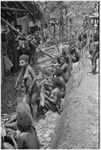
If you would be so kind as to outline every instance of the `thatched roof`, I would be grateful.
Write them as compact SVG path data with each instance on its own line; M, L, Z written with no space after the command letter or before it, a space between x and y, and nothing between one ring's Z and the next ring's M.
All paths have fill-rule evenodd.
M28 14L28 15L33 21L34 23L36 19L37 20L40 20L42 16L42 12L41 14L40 10L37 5L36 2L32 1L2 1L1 4L1 17L9 22L14 21L16 17L17 14L17 18L20 18Z

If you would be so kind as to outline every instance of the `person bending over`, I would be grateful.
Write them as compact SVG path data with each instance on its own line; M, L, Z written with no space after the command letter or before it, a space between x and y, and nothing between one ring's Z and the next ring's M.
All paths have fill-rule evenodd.
M15 130L16 128L17 130L17 118L19 113L27 113L31 119L33 125L34 125L33 122L34 123L31 112L29 104L25 103L26 102L22 102L18 104L16 110L16 111L4 125L6 128L11 128Z

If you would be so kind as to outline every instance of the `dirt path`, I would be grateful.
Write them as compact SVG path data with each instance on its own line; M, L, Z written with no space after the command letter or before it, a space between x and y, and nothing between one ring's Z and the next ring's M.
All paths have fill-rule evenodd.
M65 101L65 107L61 117L58 122L58 127L56 130L55 135L53 139L52 146L52 148L63 149L85 149L89 148L90 149L94 148L98 148L98 144L99 140L98 141L99 135L99 130L98 126L99 124L98 120L99 114L98 109L99 105L98 92L98 74L96 75L95 76L89 73L91 70L91 66L90 61L89 59L85 61L85 65L86 67L81 70L82 71L78 73L74 73L73 78L73 88L70 89L66 96ZM67 89L69 86L68 84ZM79 78L80 75L80 80ZM77 81L79 80L80 82Z

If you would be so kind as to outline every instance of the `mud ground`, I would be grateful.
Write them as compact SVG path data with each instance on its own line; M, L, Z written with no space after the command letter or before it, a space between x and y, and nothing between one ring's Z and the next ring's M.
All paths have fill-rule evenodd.
M85 63L85 67L81 67L81 71L75 71L71 80L73 80L74 79L72 88L68 91L69 85L68 83L67 88L67 94L65 100L65 106L62 114L59 120L58 121L58 126L55 131L55 136L54 136L52 144L51 143L52 148L61 149L95 149L99 148L99 137L100 139L99 130L99 121L100 123L99 116L99 74L93 75L90 73L89 73L91 70L91 63L89 59L86 59Z

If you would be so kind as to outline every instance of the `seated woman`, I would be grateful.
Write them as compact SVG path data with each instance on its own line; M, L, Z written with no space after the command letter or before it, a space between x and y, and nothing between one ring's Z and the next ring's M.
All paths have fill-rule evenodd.
M61 106L60 107L61 103L61 99L64 98L66 91L65 83L64 78L60 75L62 75L62 71L60 70L58 70L57 74L55 73L52 80L53 84L53 88L49 95L44 94L46 95L44 95L46 99L45 100L45 107L54 111L58 111L59 115L60 114L60 110Z
M8 132L5 138L2 137L2 148L5 149L38 149L40 148L40 144L38 139L37 134L34 127L33 127L31 119L27 113L23 112L22 114L22 112L18 114L17 119L17 129L15 133L13 135L12 133L9 129L7 132Z
M60 113L60 112L57 106L58 102L59 100L60 102L59 98L60 99L59 93L60 95L60 90L57 86L57 88L54 88L51 93L50 96L45 95L47 94L43 95L45 96L45 105L44 106L47 110L58 111L59 115Z
M38 149L40 148L40 144L38 139L37 134L35 130L32 125L31 120L31 119L28 114L24 113L19 113L18 115L17 122L17 126L18 128L21 132L18 137L17 141L18 149Z

